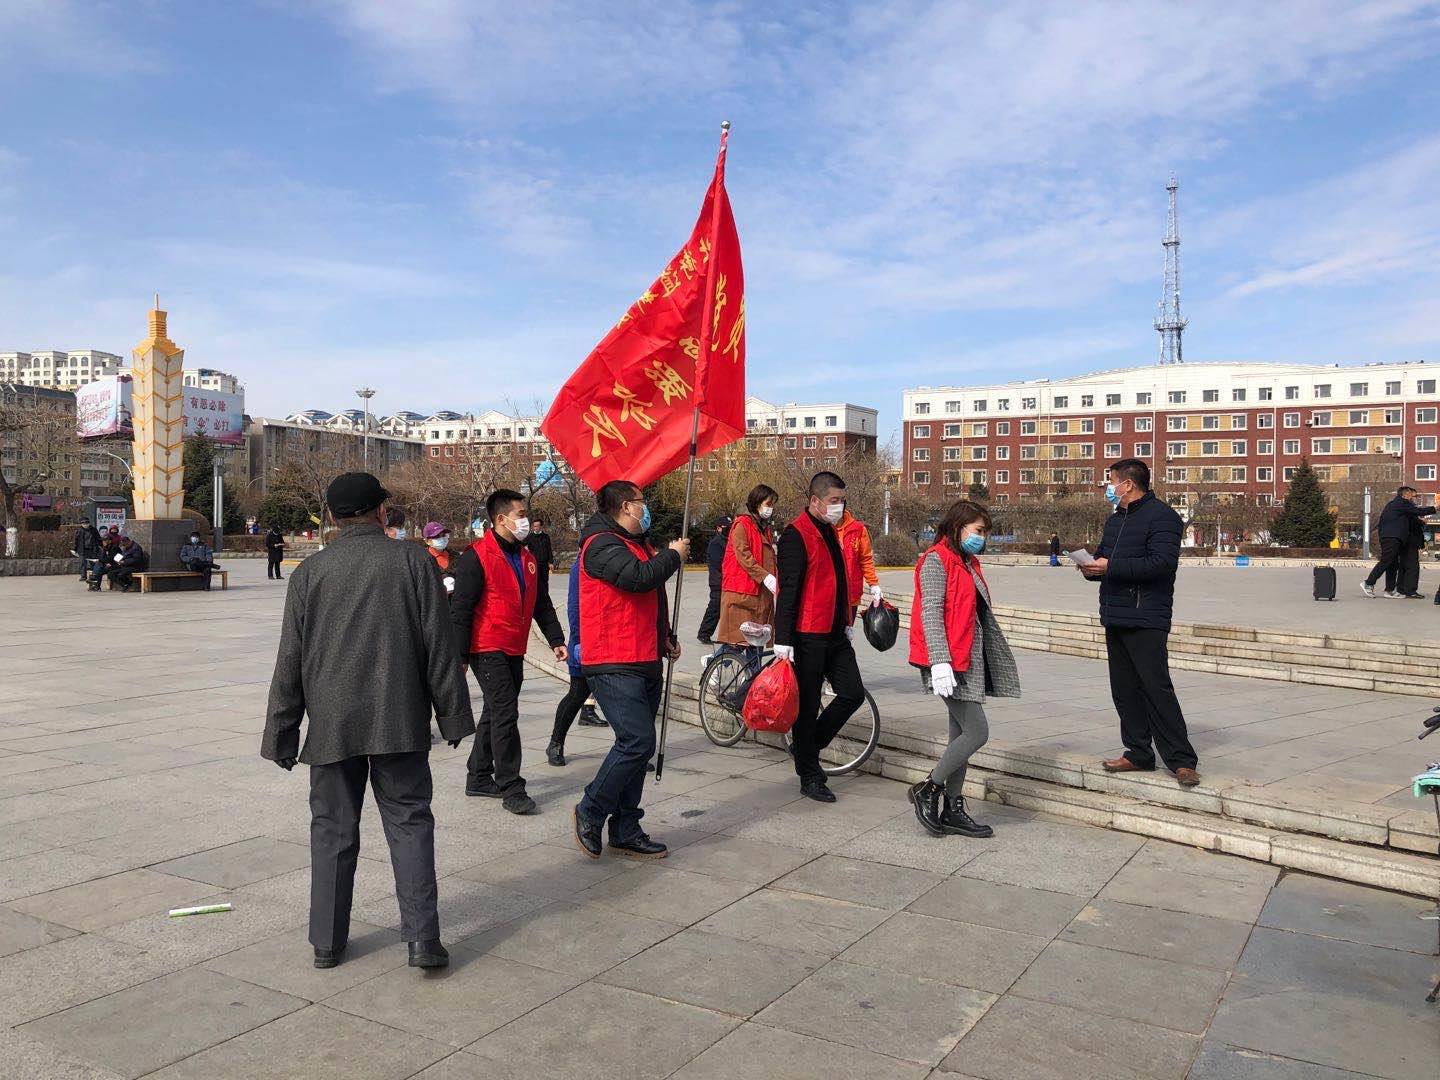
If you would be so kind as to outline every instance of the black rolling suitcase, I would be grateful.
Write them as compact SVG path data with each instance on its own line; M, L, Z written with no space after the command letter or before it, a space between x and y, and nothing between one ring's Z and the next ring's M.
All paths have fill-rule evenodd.
M1335 601L1337 592L1337 575L1335 567L1326 566L1314 566L1313 597L1315 601L1326 600Z

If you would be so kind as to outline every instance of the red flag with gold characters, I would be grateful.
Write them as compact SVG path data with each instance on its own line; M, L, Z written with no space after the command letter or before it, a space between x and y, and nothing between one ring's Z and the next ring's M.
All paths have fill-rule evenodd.
M540 428L579 477L594 490L611 480L624 478L643 486L685 464L689 455L693 413L699 409L698 453L705 454L740 439L745 433L745 306L743 271L738 237L724 183L726 139L723 135L714 177L691 236L655 281L630 307L559 391Z

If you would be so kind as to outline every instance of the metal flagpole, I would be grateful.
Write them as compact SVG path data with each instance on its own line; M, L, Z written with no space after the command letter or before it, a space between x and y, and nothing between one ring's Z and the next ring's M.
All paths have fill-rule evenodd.
M714 269L718 261L717 242L724 160L730 126L729 120L722 122L718 167L720 183L714 192L710 230L710 258L706 272L701 332L698 355L707 359L713 333L712 314ZM657 748L655 780L659 783L663 773L670 704L676 660L668 656L660 717L660 729ZM697 404L693 411L686 484L682 516L682 527L685 537L689 535L690 512L698 450L698 433L700 421L700 409ZM676 578L674 597L670 614L671 636L678 640L679 613L685 575L684 560Z

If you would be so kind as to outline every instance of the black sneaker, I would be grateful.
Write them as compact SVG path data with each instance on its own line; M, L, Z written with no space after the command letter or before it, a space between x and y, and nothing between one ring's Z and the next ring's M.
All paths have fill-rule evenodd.
M438 938L422 942L408 942L408 965L412 967L431 969L447 967L449 962L449 954Z
M823 803L836 803L836 797L826 784L825 779L821 779L802 781L801 790L802 796Z
M572 809L572 817L574 824L576 843L589 858L598 860L602 853L602 833L600 825L590 825L581 818L578 806Z
M604 727L609 727L608 723L599 715L594 706L587 705L582 707L578 720L579 726Z
M318 969L327 969L336 967L341 961L345 946L335 948L328 948L314 947L314 967Z
M483 777L479 778L467 778L465 792L467 796L476 796L492 798L503 798L504 794L498 787L492 777Z
M503 800L502 805L505 810L515 815L529 815L537 812L537 803L523 791L519 791L506 795Z
M637 833L628 840L619 841L612 836L609 841L609 847L620 855L631 858L650 860L663 858L668 855L667 845L654 840L642 831Z
M564 755L563 748L563 744L552 742L547 747L545 752L548 764L557 767L563 767L567 765L567 761Z

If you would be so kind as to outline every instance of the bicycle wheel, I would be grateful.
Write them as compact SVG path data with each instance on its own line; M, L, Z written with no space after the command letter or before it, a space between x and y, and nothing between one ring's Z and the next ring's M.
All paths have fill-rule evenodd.
M734 701L734 692L748 677L747 664L743 657L734 653L723 652L711 657L702 671L699 692L698 709L703 730L712 743L722 747L732 746L741 741L746 732L739 706Z
M880 716L878 707L872 695L866 690L865 700L827 748L839 758L835 763L821 762L822 771L829 776L845 775L861 767L873 753L878 744L880 733ZM827 681L822 690L822 709L834 695ZM793 743L792 734L787 732L785 738L787 746Z

